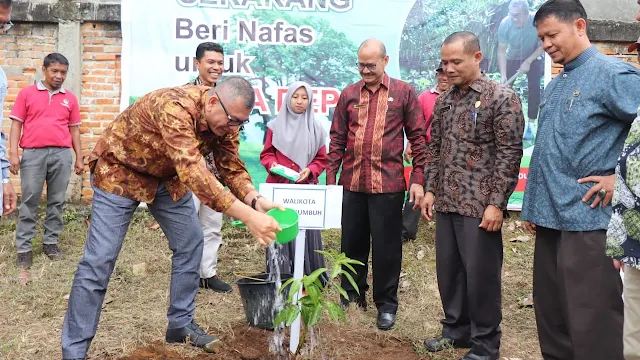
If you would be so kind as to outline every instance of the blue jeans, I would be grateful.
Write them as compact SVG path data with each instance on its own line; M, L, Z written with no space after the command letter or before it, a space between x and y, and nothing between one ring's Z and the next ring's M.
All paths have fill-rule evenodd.
M90 225L83 255L74 278L62 332L62 350L63 358L84 358L95 335L108 283L120 251L133 214L138 206L139 202L106 192L93 186L94 193ZM191 323L195 309L195 298L199 284L199 269L203 248L203 233L194 206L191 192L174 202L165 186L161 184L158 189L154 203L149 205L149 210L160 225L168 240L170 249L173 251L170 290L170 303L167 315L168 319L168 329L181 328Z

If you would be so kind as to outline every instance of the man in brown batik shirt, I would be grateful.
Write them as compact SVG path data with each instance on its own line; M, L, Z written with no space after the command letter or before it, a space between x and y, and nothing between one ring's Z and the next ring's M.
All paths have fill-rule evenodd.
M278 205L261 197L254 188L243 162L239 159L239 127L246 123L255 101L254 90L249 82L239 77L230 77L213 88L189 86L162 89L149 93L132 104L107 127L89 159L94 193L90 226L83 255L74 278L62 333L63 359L84 359L95 334L107 286L132 216L140 202L148 202L149 210L161 227L173 252L166 342L189 342L208 351L215 351L221 344L220 340L208 334L193 321L203 243L203 233L193 205L192 192L207 206L242 221L262 245L271 242L280 228L275 220L264 213ZM203 155L213 152L222 181L229 187L228 191L206 167Z
M432 140L427 147L428 161L425 170L425 194L421 206L425 218L432 219L434 200L438 214L436 220L436 266L439 289L445 315L441 337L424 341L428 351L439 351L449 346L471 348L463 360L493 360L499 358L501 310L501 270L503 257L501 227L508 200L516 186L522 153L522 136L524 128L524 116L518 95L512 90L489 79L481 73L479 64L482 59L478 38L471 32L460 32L450 35L444 42L441 52L444 71L453 87L441 95L436 102L432 124Z

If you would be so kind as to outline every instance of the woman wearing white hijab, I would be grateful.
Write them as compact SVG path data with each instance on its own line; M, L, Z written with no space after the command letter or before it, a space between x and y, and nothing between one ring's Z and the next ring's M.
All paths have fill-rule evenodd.
M325 170L327 157L325 141L326 133L320 123L315 120L313 112L313 101L311 87L303 82L294 82L289 88L276 119L268 123L266 141L260 156L261 163L269 173L266 183L291 183L288 179L269 172L274 165L281 165L299 172L301 176L294 182L300 184L317 184L319 175ZM322 250L321 230L306 230L306 236L304 274L308 275L318 268L324 267L324 258L314 250ZM278 261L281 273L292 274L295 250L295 241L282 245L274 245L279 247L279 257ZM267 248L267 272L271 272L270 257L270 248ZM322 282L326 281L326 276L320 276Z

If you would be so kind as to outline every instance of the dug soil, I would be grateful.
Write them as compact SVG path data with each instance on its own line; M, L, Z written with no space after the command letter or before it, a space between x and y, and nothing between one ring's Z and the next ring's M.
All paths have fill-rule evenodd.
M398 337L394 334L370 330L346 330L338 325L327 324L320 327L319 342L312 355L294 357L273 355L269 353L269 341L274 332L262 330L244 325L235 326L232 333L221 337L224 345L217 354L209 354L203 353L193 357L184 357L166 345L159 343L139 348L129 355L119 359L122 360L177 360L184 359L207 360L275 360L298 359L337 359L366 360L373 359L414 360L429 359L419 356L414 350L413 344L409 340ZM283 344L288 348L288 333Z

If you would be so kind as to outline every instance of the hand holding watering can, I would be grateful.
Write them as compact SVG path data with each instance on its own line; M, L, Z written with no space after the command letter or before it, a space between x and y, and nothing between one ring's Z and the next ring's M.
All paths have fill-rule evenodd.
M280 205L267 200L261 197L262 204L256 203L255 209L259 211L253 215L249 220L245 222L238 220L232 222L232 226L245 227L254 235L261 244L267 245L275 238L276 243L286 243L295 239L299 231L298 224L298 214L294 209L285 208ZM275 231L271 230L275 228Z

